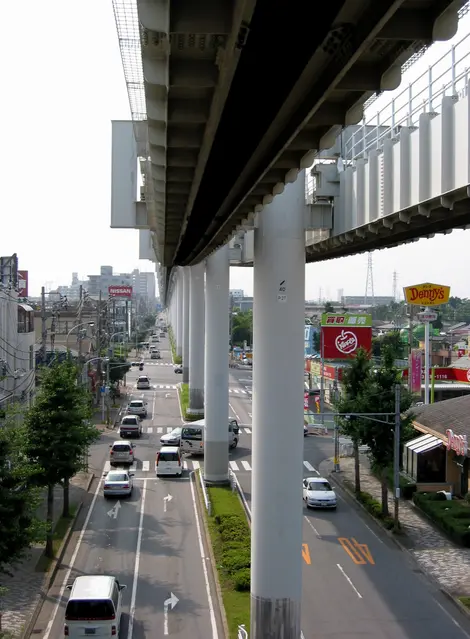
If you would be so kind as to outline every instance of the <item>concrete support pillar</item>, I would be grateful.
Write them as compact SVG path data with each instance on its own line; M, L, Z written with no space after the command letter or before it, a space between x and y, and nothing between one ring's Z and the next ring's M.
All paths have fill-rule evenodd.
M229 248L227 244L207 259L206 270L205 359L205 445L204 478L208 483L226 483L228 479L228 385L229 297Z
M177 287L177 296L176 303L177 307L176 314L177 315L176 322L176 333L175 337L176 345L176 354L178 357L182 357L182 353L183 323L183 283L182 270L180 267L178 270L178 275L176 287Z
M254 248L253 423L252 457L253 463L252 488L251 610L251 639L297 639L300 635L302 580L302 530L303 426L305 257L304 234L304 175L302 171L295 183L287 185L283 194L277 197L259 216Z
M204 412L204 371L205 319L204 279L205 267L204 262L190 267L190 321L189 332L190 336L189 343L189 413L202 416Z
M183 367L182 382L187 384L189 381L189 351L190 347L189 342L190 337L189 332L190 304L190 276L189 267L184 267L182 270L183 298L183 319L182 342L182 361Z

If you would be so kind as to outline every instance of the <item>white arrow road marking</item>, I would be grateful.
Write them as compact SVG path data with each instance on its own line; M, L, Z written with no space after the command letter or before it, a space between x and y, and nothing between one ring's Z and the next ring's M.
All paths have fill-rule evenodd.
M164 601L164 635L169 635L168 624L168 609L173 610L179 601L179 599L172 593L170 593L170 597Z
M120 501L118 501L113 508L108 511L107 514L110 518L112 518L117 519L118 513L121 507Z
M174 498L169 494L163 498L164 504L164 512L168 511L167 510L167 506L168 502L169 502Z
M171 396L171 394L169 393L165 393L165 398L170 398Z

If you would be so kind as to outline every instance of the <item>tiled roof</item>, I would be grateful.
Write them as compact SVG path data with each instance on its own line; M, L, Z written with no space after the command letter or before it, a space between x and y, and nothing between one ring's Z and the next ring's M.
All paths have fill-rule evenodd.
M470 395L466 395L428 405L416 407L412 409L415 424L431 429L438 433L445 435L447 429L452 429L456 435L467 435L470 440Z

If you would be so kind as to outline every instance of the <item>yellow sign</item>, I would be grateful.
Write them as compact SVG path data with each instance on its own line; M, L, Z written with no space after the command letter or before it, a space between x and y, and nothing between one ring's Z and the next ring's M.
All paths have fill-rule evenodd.
M306 564L311 565L311 560L308 545L306 544L302 544L302 556Z
M356 565L364 565L368 563L375 566L375 563L368 547L366 544L359 544L355 538L347 539L349 538L338 538L338 540L342 546L345 551L350 557Z
M404 292L405 300L408 304L428 307L437 306L448 303L450 295L450 287L442 285L430 283L421 284L412 286L404 287Z

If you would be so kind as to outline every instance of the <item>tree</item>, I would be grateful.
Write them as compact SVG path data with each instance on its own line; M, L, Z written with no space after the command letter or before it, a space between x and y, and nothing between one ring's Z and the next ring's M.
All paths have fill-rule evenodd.
M318 329L313 332L313 349L316 353L320 353L321 347L321 338L320 333L321 329Z
M46 556L53 557L52 539L53 511L53 493L55 485L62 485L64 490L63 517L69 516L69 482L72 476L85 467L85 454L90 444L99 439L99 433L95 426L89 421L92 413L89 391L76 384L77 370L71 360L51 366L44 371L41 387L34 404L25 414L26 451L27 457L36 463L38 471L34 477L36 484L47 488L47 520Z
M399 330L395 330L381 336L374 338L372 344L372 351L374 356L380 357L383 348L388 348L392 350L394 359L400 359L403 355L404 346L401 335Z
M441 317L441 314L439 314L437 318L432 324L433 329L441 330L443 329L443 325Z
M253 329L253 314L251 310L249 311L238 311L232 315L232 344L242 345L245 341L251 345Z
M395 359L393 349L389 346L382 348L382 361L379 369L371 374L367 384L363 388L360 399L362 407L361 412L368 413L375 419L382 421L362 420L359 425L361 441L369 447L371 459L375 468L380 472L382 489L382 514L388 517L388 496L387 471L393 463L394 455L394 434L395 388L400 379L400 371L394 365ZM402 386L400 399L401 429L401 443L406 442L415 435L412 425L413 416L409 414L403 414L411 407L412 395ZM390 424L382 423L387 417L377 416L381 413L390 413Z
M11 414L5 416L5 421L0 427L0 574L10 574L9 568L23 557L26 550L33 544L44 539L44 527L36 516L37 509L40 501L40 491L30 484L30 478L36 471L34 465L30 463L23 452L24 446L24 428L17 423L16 416Z
M111 384L115 384L122 380L131 368L131 366L124 357L115 357L110 359L108 363L109 369L109 379Z
M362 413L366 412L363 397L368 386L371 382L372 372L372 365L366 349L360 348L349 366L344 370L342 384L343 388L343 392L340 398L335 404L335 410L339 413ZM359 493L361 489L360 480L359 447L361 443L362 429L365 425L364 420L359 417L353 415L349 415L338 418L342 432L352 439L353 444L355 467L355 492Z
M324 307L324 313L334 313L335 311L333 304L329 301L326 301Z

